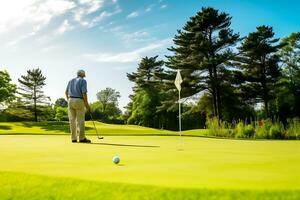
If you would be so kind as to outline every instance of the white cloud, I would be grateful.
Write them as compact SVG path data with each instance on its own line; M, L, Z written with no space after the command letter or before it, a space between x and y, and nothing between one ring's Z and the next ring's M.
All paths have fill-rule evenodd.
M160 8L162 9L167 8L167 5L165 3L163 6L162 4Z
M98 22L100 22L107 18L117 14L123 11L120 9L117 10L115 10L111 12L105 11L102 12L97 16L90 20L84 21L80 21L81 25L89 28L94 27L100 23Z
M21 0L23 1L15 0L8 1L0 1L0 32L8 32L13 29L25 24L32 27L37 26L44 26L48 24L53 18L61 15L65 13L76 6L75 3L67 0L46 0L42 1L34 0Z
M72 30L74 27L70 25L68 20L67 19L65 20L64 21L57 30L54 31L54 34L59 35L60 35L66 32L67 31Z
M147 7L149 8L146 8L145 12L150 12L152 9L152 7Z
M124 26L116 26L110 29L110 31L114 33L118 33L122 32L123 33L122 31L123 27Z
M67 31L71 30L77 26L80 25L86 28L94 27L95 26L105 19L114 15L122 11L117 1L113 0L44 0L0 0L0 42L9 47L14 47L23 40L27 40L32 37L35 36L32 40L38 41L40 37L42 41L50 41L55 36L63 34ZM107 2L110 4L111 10L103 9ZM61 24L57 29L53 29L53 23L57 24Z
M15 39L11 41L6 44L6 47L13 47L18 43L23 40L31 36L28 34L26 35L25 35L18 37Z
M79 0L79 4L80 2L81 6L85 6L85 10L86 14L90 14L95 12L102 8L104 4L104 0Z
M71 12L73 15L73 20L86 27L92 27L96 25L101 21L106 18L114 15L118 13L122 12L117 0L76 0L78 1L70 0L4 0L0 0L0 33L7 33L13 30L26 27L27 31L27 35L29 29L38 26L41 28L45 27L55 18ZM102 10L102 12L94 17L95 16L90 15L98 12L102 9L107 2L111 2L112 10ZM68 20L69 25L72 20Z
M156 6L156 4L152 4L148 6L147 7L145 10L145 12L149 12L153 10L152 9Z
M89 28L93 27L99 24L99 22L100 22L107 18L122 12L122 9L117 5L116 5L113 11L103 11L98 15L96 17L92 18L87 17L89 14L89 8L87 8L81 7L73 11L74 13L74 20L76 21L83 26ZM89 3L94 0L81 0L81 4L86 3L84 4L89 4ZM103 3L100 5L103 6ZM102 0L101 2L103 2Z
M79 8L75 10L74 13L74 20L78 22L81 22L83 17L84 17L85 13L85 10L83 8Z
M46 53L47 52L58 49L59 48L61 47L58 45L51 45L43 48L42 47L42 52Z
M30 32L26 34L20 36L7 43L6 42L6 47L13 47L13 48L20 42L24 40L29 38L30 37L35 36L40 29L41 28L40 26L36 26L35 28L34 26L32 32Z
M7 38L8 42L6 44L7 47L11 47L16 48L16 45L22 41L30 38L37 35L44 28L49 24L51 20L64 14L76 7L75 3L68 0L25 0L20 1L16 0L11 0L9 1L0 1L0 34L2 34L2 39Z
M172 41L170 38L162 40L149 44L147 46L131 51L127 52L115 53L106 53L88 54L84 55L84 57L92 61L102 63L120 63L137 62L144 56L145 56L150 53L156 52L163 49L164 48L172 43Z
M143 44L147 43L151 41L155 41L158 39L151 34L151 33L156 26L151 28L143 29L132 32L131 29L127 29L130 27L122 26L114 26L114 27L105 30L103 31L110 32L117 38L125 45L128 47L129 46L134 46L137 44L141 45L139 44L143 43Z
M126 17L129 18L134 18L139 16L139 13L136 11L135 11L131 13Z
M123 33L121 36L121 40L125 42L125 43L142 42L148 41L154 39L152 38L151 38L149 33L147 31L143 30L141 30L131 33Z
M102 13L95 18L90 19L90 17L86 17L93 13L97 12L104 7L106 0L78 0L78 4L74 1L70 0L11 0L7 1L1 0L0 3L0 33L7 32L18 28L22 26L31 27L39 26L41 28L46 26L50 21L56 17L61 16L71 11L74 13L74 20L78 22L82 25L90 27L91 26L107 17L111 16L122 11L117 3L117 1L113 1L115 7L113 11L102 11Z

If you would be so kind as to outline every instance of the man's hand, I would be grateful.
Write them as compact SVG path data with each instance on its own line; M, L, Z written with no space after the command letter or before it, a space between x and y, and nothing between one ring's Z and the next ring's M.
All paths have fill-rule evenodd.
M83 98L86 109L88 112L91 112L91 109L89 105L88 100L87 93L83 93Z
M87 112L91 113L91 109L88 103L87 105L85 105Z

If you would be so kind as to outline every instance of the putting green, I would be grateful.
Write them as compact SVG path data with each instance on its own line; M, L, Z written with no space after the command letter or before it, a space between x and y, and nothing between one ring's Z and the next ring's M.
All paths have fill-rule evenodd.
M92 136L93 144L74 144L70 142L70 137L65 135L1 135L0 140L0 172L14 172L55 177L74 178L79 180L94 181L104 183L116 183L144 185L174 188L198 189L253 190L283 190L294 191L300 189L300 141L253 141L186 137L138 136L108 136L103 140L98 140ZM113 155L121 156L121 165L113 165L112 160Z
M69 133L69 122L36 122L38 123L30 122L0 122L0 134L14 134L25 135L31 134L38 135L36 134L43 135L60 135ZM122 125L99 123L101 122L95 122L97 128L101 135L138 135L136 136L144 135L163 135L161 136L167 135L167 136L171 135L175 136L180 134L178 132L149 128L133 125ZM204 129L196 129L198 130L183 131L182 133L183 135L198 136L205 135L208 131ZM95 132L92 121L88 121L85 123L86 127L86 132L89 136L91 134L95 135Z

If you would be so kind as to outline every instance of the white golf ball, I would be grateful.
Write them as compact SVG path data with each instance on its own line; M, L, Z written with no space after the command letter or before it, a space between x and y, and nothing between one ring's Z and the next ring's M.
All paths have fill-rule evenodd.
M114 156L112 160L114 162L112 163L118 164L120 161L120 157L118 156Z

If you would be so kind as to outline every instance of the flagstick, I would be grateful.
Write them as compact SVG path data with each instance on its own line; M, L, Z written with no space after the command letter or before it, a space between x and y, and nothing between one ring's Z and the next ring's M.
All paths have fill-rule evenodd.
M182 79L179 68L177 71L176 77L174 83L176 87L178 90L178 98L179 114L178 118L179 122L179 129L180 139L181 143L180 141L180 146L184 145L182 143L182 139L181 135L182 137L181 128L181 104L180 100L181 98L180 96L181 88ZM184 149L181 148L177 150L181 151Z
M179 127L180 137L181 135L181 112L180 99L180 89L179 91L179 102L178 100L179 108Z
M174 83L176 87L178 90L178 94L179 98L178 98L179 114L178 118L179 120L179 131L181 137L181 111L180 98L181 100L180 96L181 88L182 78L180 72L180 71L178 68L177 71L176 77Z

